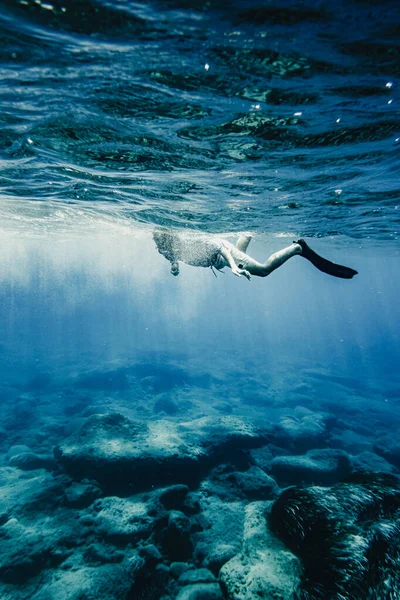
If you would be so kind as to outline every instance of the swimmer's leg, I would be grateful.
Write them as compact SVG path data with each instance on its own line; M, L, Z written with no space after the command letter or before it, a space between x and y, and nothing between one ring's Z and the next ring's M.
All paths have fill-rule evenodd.
M240 251L245 253L249 245L252 238L252 234L244 234L242 235L241 235L236 243L236 248Z
M299 243L294 243L287 247L271 255L265 263L260 263L248 255L243 254L242 260L238 266L243 266L250 274L261 277L265 277L284 264L287 260L296 255L300 255L303 251Z

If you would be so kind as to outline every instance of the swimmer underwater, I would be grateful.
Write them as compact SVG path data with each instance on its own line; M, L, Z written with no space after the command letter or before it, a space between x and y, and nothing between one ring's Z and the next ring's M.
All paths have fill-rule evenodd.
M158 229L153 232L153 237L159 252L171 263L171 273L176 277L179 273L179 260L191 266L211 268L215 274L214 269L220 271L225 267L230 267L233 274L239 277L243 276L250 280L251 276L266 277L292 257L298 255L308 260L319 270L332 276L345 279L350 279L359 272L351 268L334 263L322 257L312 250L302 238L294 242L289 246L273 254L262 264L246 253L252 237L251 233L241 235L235 245L223 239L203 234L194 234L175 232L165 229Z

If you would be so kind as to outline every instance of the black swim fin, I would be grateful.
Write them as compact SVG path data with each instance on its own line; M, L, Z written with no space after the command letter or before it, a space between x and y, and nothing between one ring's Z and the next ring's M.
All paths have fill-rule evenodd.
M330 275L339 278L350 279L359 272L351 268L334 263L320 256L308 246L304 239L300 239L294 243L298 243L302 248L302 256L311 262L317 269Z

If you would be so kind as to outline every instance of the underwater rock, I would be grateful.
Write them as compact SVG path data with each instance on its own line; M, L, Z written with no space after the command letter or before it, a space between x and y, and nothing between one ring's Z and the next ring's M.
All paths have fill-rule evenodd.
M147 567L154 568L162 559L162 554L154 544L147 544L139 548L139 552L141 557L145 560Z
M247 499L258 500L265 500L274 498L277 494L279 490L274 479L265 473L263 470L256 466L252 466L246 472L236 472L229 476L230 480L233 481L239 492L239 495Z
M40 469L44 469L50 471L54 470L56 468L57 464L55 460L52 456L43 455L39 455L32 452L22 452L22 453L14 455L10 458L9 462L10 466L16 467L22 470L28 471Z
M154 520L148 513L148 506L143 502L115 497L108 497L96 501L93 507L97 513L94 524L95 529L98 534L117 543L127 543L136 541L145 538L149 536L155 524Z
M61 502L63 497L66 484L70 482L65 476L57 477L45 471L22 472L18 469L11 467L0 468L0 487L2 492L0 496L0 514L6 514L13 517L18 517L37 513L42 510L46 511L58 506Z
M189 490L187 485L179 485L170 486L159 491L158 496L159 500L166 510L180 509L185 500Z
M222 566L235 556L237 549L233 545L225 544L215 544L209 552L203 562L204 566L208 568L211 571L217 576Z
M138 490L152 487L156 481L159 486L165 483L184 483L193 484L197 482L202 469L222 460L226 456L245 448L259 447L266 444L270 437L272 428L268 426L256 425L250 421L239 417L229 416L214 418L205 417L194 421L179 423L162 420L145 422L129 419L117 413L110 414L90 416L81 429L65 440L61 446L55 449L55 456L68 474L77 479L84 478L94 479L111 492L130 489Z
M381 456L387 461L395 466L400 469L400 441L399 443L394 435L388 435L384 436L377 441L374 446L374 450L377 454Z
M292 487L285 490L272 506L269 521L271 528L281 539L302 561L302 570L299 597L314 600L325 598L400 598L400 480L390 475L360 475L352 476L354 482L340 483L330 487Z
M125 600L129 592L134 586L134 578L131 569L124 565L108 564L94 567L89 567L85 566L75 569L66 571L58 570L54 576L49 579L34 596L35 600L63 599L64 600L95 600Z
M167 526L163 532L162 541L163 549L170 559L174 561L184 561L190 557L193 549L191 537L191 524L189 519L185 514L180 511L172 510L169 514L168 522Z
M274 455L271 450L269 446L265 446L263 447L254 449L249 451L249 458L251 463L265 471L269 472L270 470L271 463L274 457Z
M284 417L279 423L274 433L274 441L277 445L290 450L294 453L300 453L305 452L311 449L325 447L329 439L331 429L334 422L334 418L325 414L311 412L300 417L290 416Z
M173 577L178 578L184 573L189 570L192 569L192 565L189 564L185 562L177 561L175 561L170 564L170 572Z
M5 455L6 462L7 461L9 461L12 457L22 453L28 453L32 452L32 450L29 446L23 445L17 444L19 445L14 445L9 448Z
M214 576L212 572L208 569L204 568L196 569L186 571L180 576L178 580L178 584L182 585L182 586L191 584L202 583L212 583L216 581Z
M274 600L294 600L296 588L299 582L300 572L299 559L287 549L277 537L268 529L264 513L269 510L271 503L265 502L253 502L246 507L244 532L241 552L233 558L221 568L219 579L225 597L229 600L255 600L261 598L274 598Z
M304 455L288 456L281 456L274 458L271 464L271 472L280 486L284 487L290 485L302 483L311 483L325 485L330 485L339 481L351 473L351 463L347 454L341 450L329 449L315 450L311 450Z
M26 527L20 523L17 519L13 518L0 527L1 550L0 553L0 581L7 583L21 584L40 573L44 568L58 564L64 557L60 551L55 545L53 537L48 535L39 528L30 527Z
M189 585L185 587L181 590L175 600L224 600L221 592L220 587L217 583L196 583L198 584Z
M164 412L169 415L173 415L178 412L179 408L175 401L167 394L161 394L159 398L158 397L154 404L153 409L154 413Z
M193 533L192 538L195 546L194 557L196 564L200 565L211 570L216 576L222 565L239 552L242 543L245 505L243 501L226 502L215 496L202 495L200 503L201 505L201 516L203 520L204 526L201 530Z
M234 471L230 465L220 465L211 472L210 478L203 481L201 485L201 489L226 501L233 501L241 499L254 500L269 500L273 499L277 496L279 489L274 479L257 466L252 466L245 471Z
M80 482L72 482L70 486L65 491L65 504L68 506L79 509L86 508L101 495L101 491L99 487L89 482L84 481Z
M381 473L386 473L388 474L397 472L397 468L382 457L372 452L365 451L355 456L350 456L352 467L354 472Z

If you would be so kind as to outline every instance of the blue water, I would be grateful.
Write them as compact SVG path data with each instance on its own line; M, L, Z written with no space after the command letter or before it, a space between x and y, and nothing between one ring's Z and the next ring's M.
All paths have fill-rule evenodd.
M8 469L7 451L22 443L38 454L48 454L90 414L116 410L132 418L186 420L230 414L273 421L308 410L333 415L340 421L333 446L360 453L388 434L395 439L400 421L400 310L399 306L400 204L400 59L400 8L398 2L286 0L278 2L160 0L148 2L94 0L2 1L0 15L0 397L2 466ZM235 278L228 270L214 278L211 270L182 265L179 277L171 277L168 262L158 253L151 235L156 226L217 234L234 242L240 232L249 231L255 236L248 253L261 260L303 236L318 253L360 272L351 282L328 277L297 256L266 279ZM32 596L32 587L17 589L7 584L0 593L6 599L56 600L56 596ZM338 442L340 429L364 437L349 449ZM157 409L162 394L173 398L174 413Z

